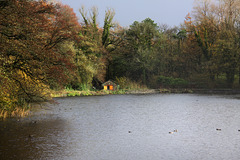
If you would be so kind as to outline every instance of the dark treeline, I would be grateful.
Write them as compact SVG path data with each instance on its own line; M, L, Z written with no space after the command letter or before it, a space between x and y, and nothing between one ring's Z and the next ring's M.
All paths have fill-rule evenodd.
M72 8L66 5L44 1L24 0L12 0L8 1L0 1L0 109L10 111L27 103L45 100L50 97L50 90L58 90L66 87L81 90L94 87L98 88L102 82L109 80L135 82L152 88L169 87L226 88L239 87L240 63L240 0L223 0L213 3L209 0L197 1L192 13L187 15L182 25L178 27L170 27L166 25L159 25L149 18L140 22L136 21L125 29L114 22L114 10L106 10L103 28L98 26L97 19L98 11L96 7L87 10L83 7L79 9L81 22L79 22Z
M122 41L115 51L111 54L112 60L110 63L110 78L125 76L135 81L139 81L150 87L157 88L163 86L176 87L219 88L229 88L238 87L240 82L239 76L240 72L240 65L239 60L240 50L240 1L236 0L220 0L214 3L209 0L203 0L201 1L196 1L192 14L187 15L183 24L178 27L170 27L166 25L162 25L158 26L154 21L148 18L140 22L135 22L127 29L123 29L116 35L121 37Z

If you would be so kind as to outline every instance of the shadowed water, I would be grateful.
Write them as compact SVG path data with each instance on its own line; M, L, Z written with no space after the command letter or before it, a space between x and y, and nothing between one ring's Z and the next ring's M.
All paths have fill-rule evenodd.
M207 159L215 160L227 159L236 160L240 159L240 116L240 104L239 95L232 96L228 95L214 95L174 94L158 94L154 95L117 95L107 96L85 97L57 98L54 100L60 104L49 105L36 112L33 116L19 120L15 119L11 119L0 123L0 159L55 159L59 160L63 159L90 160L177 160ZM177 128L178 132L172 132Z

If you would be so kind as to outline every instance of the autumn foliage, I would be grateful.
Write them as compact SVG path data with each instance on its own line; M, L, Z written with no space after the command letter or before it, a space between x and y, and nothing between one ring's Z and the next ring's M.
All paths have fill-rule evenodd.
M48 88L57 85L59 86L67 83L69 77L69 73L74 69L73 54L70 50L63 53L59 50L59 46L69 40L76 38L80 28L75 13L67 6L59 4L55 5L44 1L12 0L5 3L1 3L0 14L0 40L1 38L0 49L1 54L0 57L0 84L0 108L7 110L14 110L16 106L21 106L25 103L40 101L48 98Z

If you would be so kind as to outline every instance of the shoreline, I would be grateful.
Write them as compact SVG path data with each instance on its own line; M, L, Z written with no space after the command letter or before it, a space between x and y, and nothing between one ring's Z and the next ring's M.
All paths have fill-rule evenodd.
M95 96L114 95L131 95L129 94L136 95L155 94L169 94L174 93L185 94L189 93L196 94L225 94L229 95L233 94L240 94L240 89L170 89L162 88L160 89L145 89L127 90L109 91L99 90L101 91L64 91L66 90L61 91L57 91L52 94L52 98L63 97L83 96Z
M162 88L160 89L142 89L128 90L108 91L101 90L99 91L82 91L70 90L72 91L67 90L55 91L51 91L51 98L76 97L93 96L118 95L140 95L161 94L204 94L215 95L213 94L220 95L240 95L240 89L170 89ZM5 119L10 116L11 117L15 117L19 118L27 116L32 112L34 112L33 107L34 109L33 105L27 110L23 109L21 110L17 109L17 110L11 113L0 111L0 121ZM51 100L47 101L50 102Z
M234 94L232 95L236 94L240 94L240 89L192 89L193 93L204 94Z
M148 89L150 90L142 91L130 91L125 94L163 94L167 93L169 94L173 93L186 94L190 93L195 94L220 94L233 95L240 94L240 89Z

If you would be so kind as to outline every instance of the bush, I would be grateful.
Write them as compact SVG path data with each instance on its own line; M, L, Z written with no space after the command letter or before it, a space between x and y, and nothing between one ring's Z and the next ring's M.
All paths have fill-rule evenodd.
M138 90L147 89L147 86L141 84L143 83L140 82L136 82L132 81L129 79L125 77L123 77L117 78L116 76L116 80L115 80L120 87L117 89L128 90Z
M188 85L188 81L185 80L180 78L167 77L163 76L159 76L157 80L157 81L161 86L168 87L187 87Z
M66 90L71 91L75 90L82 91L89 91L91 89L91 85L83 83L76 83L74 84L68 84L65 88Z

